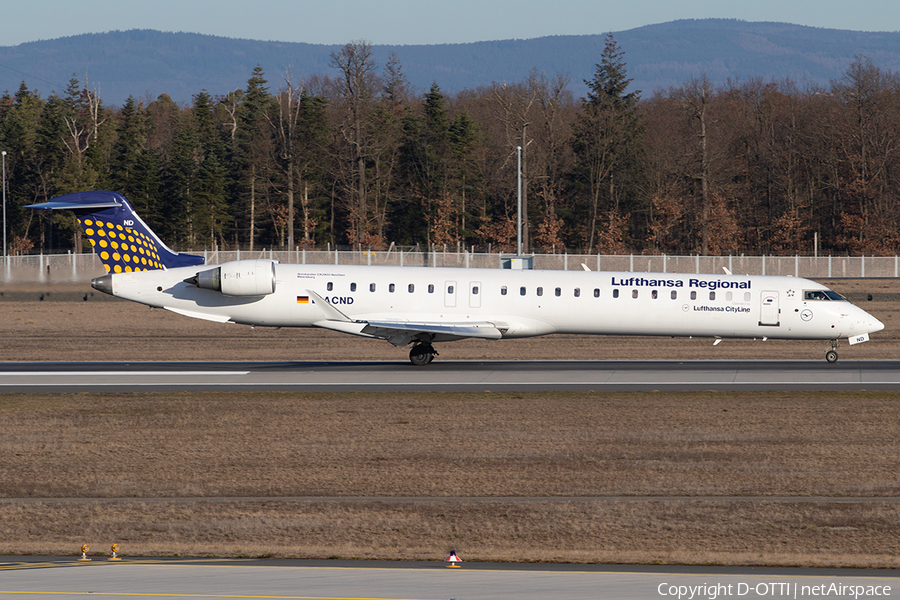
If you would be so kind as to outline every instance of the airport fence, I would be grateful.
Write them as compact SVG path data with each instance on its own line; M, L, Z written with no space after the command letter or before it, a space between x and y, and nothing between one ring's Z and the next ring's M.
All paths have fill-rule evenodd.
M589 270L671 273L724 273L724 269L736 274L769 275L785 275L815 279L832 278L873 278L898 277L898 257L796 256L714 256L535 254L533 258L533 268L543 270L581 270L586 266ZM208 264L247 259L266 259L310 265L369 265L470 268L503 268L511 256L496 253L460 252L366 251L311 250L283 251L264 250L252 252L242 251L200 251ZM67 253L0 257L2 264L1 283L84 283L106 272L99 259L94 253L77 254Z

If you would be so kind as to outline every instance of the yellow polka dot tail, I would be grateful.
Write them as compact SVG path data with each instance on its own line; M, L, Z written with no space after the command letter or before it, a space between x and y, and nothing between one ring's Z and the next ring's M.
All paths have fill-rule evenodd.
M169 249L138 216L123 195L109 191L88 191L69 194L57 197L48 202L29 206L34 209L53 210L72 210L92 246L108 273L123 273L204 264L204 257L174 252Z

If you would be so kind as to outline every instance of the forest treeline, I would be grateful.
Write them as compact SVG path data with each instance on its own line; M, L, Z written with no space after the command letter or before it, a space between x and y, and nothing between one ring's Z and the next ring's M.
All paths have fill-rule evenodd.
M583 98L574 98L567 75L532 72L524 81L496 84L448 95L435 82L425 94L414 94L396 57L378 66L367 42L351 42L332 54L333 75L303 78L289 71L273 81L259 66L250 74L245 88L217 98L201 90L190 106L179 106L166 95L142 102L132 97L117 110L105 107L99 94L73 76L65 93L43 99L24 85L0 98L0 150L6 151L8 237L11 253L85 247L71 215L27 210L24 206L77 190L106 189L122 192L149 226L174 248L248 249L347 246L381 249L391 246L515 249L517 146L522 148L524 247L528 251L695 254L811 254L816 239L820 254L891 255L900 252L900 77L860 56L828 87L758 79L715 86L704 76L646 95L630 87L624 54L610 35Z

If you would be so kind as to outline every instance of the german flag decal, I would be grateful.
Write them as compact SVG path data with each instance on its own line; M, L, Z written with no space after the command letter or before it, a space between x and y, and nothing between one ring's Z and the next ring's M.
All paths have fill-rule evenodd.
M307 296L298 296L297 299L297 303L300 304L306 304L310 303L309 297Z

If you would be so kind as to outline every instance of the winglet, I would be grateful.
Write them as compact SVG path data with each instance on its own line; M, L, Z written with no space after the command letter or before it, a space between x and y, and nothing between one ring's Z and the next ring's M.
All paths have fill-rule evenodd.
M316 304L325 314L329 321L354 322L354 320L350 318L335 307L318 294L312 290L306 290L309 296L313 298Z
M47 202L28 206L33 209L44 210L73 210L86 235L107 271L116 273L171 268L198 265L205 263L204 257L174 252L168 248L139 217L125 198L117 192L105 191L86 191L59 196Z

